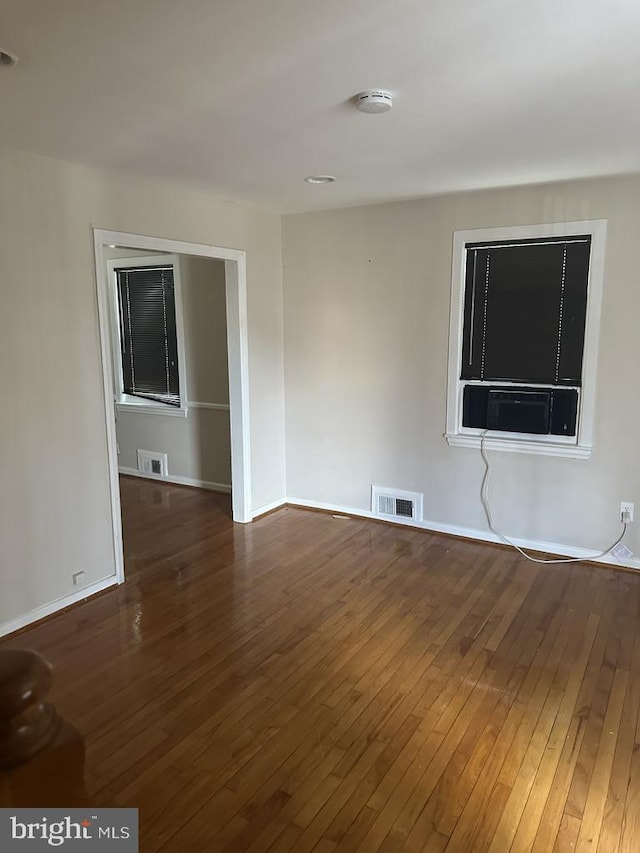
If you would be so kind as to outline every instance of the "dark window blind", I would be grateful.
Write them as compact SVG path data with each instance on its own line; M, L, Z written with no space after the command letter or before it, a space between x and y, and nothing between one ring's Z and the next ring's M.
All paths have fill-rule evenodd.
M180 404L173 267L149 267L145 268L120 268L115 270L118 290L122 366L124 393L158 401L175 406Z
M581 382L591 237L586 234L570 237L467 244L462 365L461 378L469 380L506 381L579 386Z

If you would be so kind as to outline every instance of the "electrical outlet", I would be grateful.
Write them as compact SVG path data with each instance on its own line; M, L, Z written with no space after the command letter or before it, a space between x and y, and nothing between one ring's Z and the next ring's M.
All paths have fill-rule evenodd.
M75 585L80 585L84 584L86 575L85 571L80 570L72 575L73 583Z
M620 502L620 517L623 522L630 523L634 521L634 502Z

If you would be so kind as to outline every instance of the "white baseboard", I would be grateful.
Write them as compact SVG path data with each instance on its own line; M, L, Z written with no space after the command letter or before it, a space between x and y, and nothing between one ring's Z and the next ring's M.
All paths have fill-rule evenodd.
M501 543L500 539L491 532L426 520L420 521L399 521L382 519L371 511L298 498L283 498L254 510L254 518L285 505L322 510L338 514L385 521L391 524L458 536L484 542ZM0 625L0 637L6 636L81 601L118 584L116 574L53 601ZM594 559L589 556L592 552L583 548L563 544L513 538L516 544L528 550L574 557L606 565L622 567L640 571L640 559L619 560L611 555ZM154 479L196 486L214 491L230 491L230 486L185 478L166 478L143 475L145 479ZM135 469L120 468L120 473L143 476Z
M382 518L371 511L297 498L287 498L286 503L305 508L319 509L342 515L350 515L363 518L380 520L401 526L405 526L487 542L504 544L501 539L490 531L480 530L428 520L418 521L400 521ZM610 554L603 557L590 557L593 552L584 548L558 543L528 540L511 537L513 542L526 550L555 554L562 556L579 558L586 561L627 568L640 571L640 559L636 558L621 560Z
M253 510L253 519L255 519L282 506L286 505L288 501L285 497L277 500Z
M230 494L232 489L231 485L178 476L174 475L163 476L143 473L134 468L119 466L119 473L121 474L165 482L195 487L222 493Z
M115 574L81 589L71 594L55 600L0 625L0 638L30 625L42 619L94 595L119 583Z

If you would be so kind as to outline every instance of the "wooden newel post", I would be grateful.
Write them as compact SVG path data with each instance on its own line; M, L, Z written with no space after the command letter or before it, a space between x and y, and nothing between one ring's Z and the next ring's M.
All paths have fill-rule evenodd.
M59 717L54 707L43 700L52 684L52 669L48 662L36 652L24 650L0 650L0 807L72 807L86 805L86 795L84 781L84 743L80 733Z

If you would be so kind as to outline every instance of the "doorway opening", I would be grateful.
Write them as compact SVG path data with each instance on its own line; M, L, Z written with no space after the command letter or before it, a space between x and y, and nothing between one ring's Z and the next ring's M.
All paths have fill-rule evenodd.
M210 483L205 477L175 476L164 479L226 491L231 486L232 519L243 524L252 520L250 466L248 353L246 303L246 257L243 251L99 229L94 229L94 243L111 501L115 571L119 583L124 580L124 567L119 472L146 472L153 478L167 473L167 461L155 447L143 448L151 453L138 455L136 469L131 463L132 447L123 448L128 456L123 460L118 453L118 416L128 419L127 443L140 443L131 432L136 415L146 412L148 422L166 423L180 419L228 414L231 485L220 481L227 479L222 474ZM148 288L151 299L160 295L160 310L170 317L175 310L175 325L181 332L165 333L168 390L151 387L148 372L138 387L129 360L131 341L123 341L138 320L141 331L133 346L142 364L146 353L144 335L146 318L136 314L135 304L128 307L123 320L122 308L128 280L136 269L140 286ZM206 338L206 316L201 307L222 301L226 322L226 365L229 397L223 396L221 376L198 376L185 361L184 327L195 329L199 344L192 341L194 357ZM189 292L189 318L184 313L184 270L198 283ZM200 451L209 470L224 470L211 457L210 448L201 444ZM157 407L165 407L159 417ZM222 288L216 295L214 287Z

